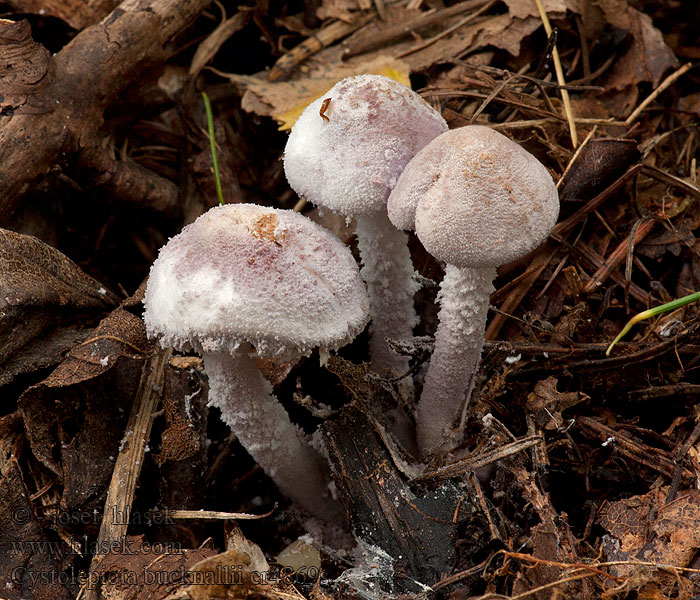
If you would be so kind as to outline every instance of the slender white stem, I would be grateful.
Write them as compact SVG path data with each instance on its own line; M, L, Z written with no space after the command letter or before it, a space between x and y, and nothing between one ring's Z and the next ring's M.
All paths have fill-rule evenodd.
M469 399L480 360L490 295L496 273L494 268L476 269L462 269L448 264L438 297L440 304L439 323L435 338L435 348L429 364L421 397L416 412L418 444L422 454L426 456L441 448L448 450L460 434L464 424Z
M367 284L370 298L370 354L373 371L391 377L402 375L408 370L409 358L398 354L391 350L384 339L388 337L399 340L409 340L413 335L413 327L418 323L414 305L414 295L419 286L413 279L414 271L408 247L408 236L392 225L386 214L382 212L375 215L356 218L356 232L360 254L362 261L361 275Z
M204 352L203 360L209 381L209 404L220 409L223 421L229 425L247 451L277 485L283 493L310 513L332 523L341 523L342 508L339 503L331 498L328 486L329 476L327 465L319 453L306 442L300 429L292 424L286 411L273 394L271 385L259 372L252 358L242 351L235 357L224 352Z

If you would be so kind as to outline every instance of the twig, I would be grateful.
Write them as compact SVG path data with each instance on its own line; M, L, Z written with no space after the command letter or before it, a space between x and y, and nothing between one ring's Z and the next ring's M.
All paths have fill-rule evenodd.
M305 60L336 41L349 35L367 23L374 15L374 11L358 17L352 24L341 21L335 21L317 31L290 51L280 57L270 70L268 76L268 81L275 81L287 75L292 69Z
M208 4L208 0L126 0L101 22L83 30L54 56L43 50L27 57L26 65L38 65L37 60L43 57L42 68L23 91L27 107L36 106L43 108L40 112L22 114L17 108L13 117L0 117L0 222L6 222L11 216L21 197L31 185L41 178L56 164L74 166L98 173L91 182L100 186L101 195L162 211L175 217L181 209L176 185L129 160L116 161L110 148L109 129L105 127L105 111L119 100L120 94L153 67L164 64L173 48L170 42L179 32L188 27ZM31 33L27 21L15 22L0 19L3 41L14 40L6 49L6 59L24 43L31 43ZM12 60L14 65L6 75L21 73L22 64Z
M626 180L634 176L641 171L642 165L638 163L628 168L628 170L614 182L575 213L563 221L560 221L555 227L552 236L555 240L557 236L565 237L586 215L595 210L623 186Z
M569 124L569 129L573 147L576 148L578 144L576 126L570 101L568 90L560 88L562 100L564 105L567 120ZM560 86L565 86L565 79L558 51L555 45L552 51L552 57L558 82ZM535 0L539 12L547 35L551 37L552 31L550 22L542 4L541 0Z
M627 238L615 248L598 271L591 277L582 290L582 294L589 294L596 290L610 275L619 265L628 253L630 245L633 247L647 236L652 231L657 222L651 219L639 221L639 222Z
M598 568L600 565L581 563L567 563L559 561L554 561L540 558L530 555L502 550L498 552L509 558L513 558L517 560L551 566L560 567L564 569L581 570L586 571L593 575L597 575L615 581L620 581L620 579L602 571Z
M258 515L247 513L224 512L220 511L204 510L168 510L166 515L170 518L175 519L226 520L254 520L268 517L273 514L277 507L276 504L271 511Z
M383 21L387 20L386 19L386 9L385 5L384 0L374 0L375 7L379 16L379 18Z
M657 180L677 188L681 189L695 198L700 200L700 189L695 185L662 170L650 165L645 165L642 169L642 173ZM676 215L668 215L667 213L666 217L669 218Z
M394 56L398 59L413 53L424 49L457 30L491 8L498 0L492 0L473 13L461 20L459 22L431 38Z
M478 469L533 447L541 442L541 436L529 436L510 443L486 451L478 455L464 458L434 470L428 471L416 477L411 481L415 482L424 481L434 479L448 479L462 473L472 472Z
M631 113L625 121L625 125L628 127L635 121L649 104L654 101L657 97L680 77L688 71L694 65L691 63L687 63L681 67L669 76Z
M564 181L565 178L577 160L583 150L593 137L597 130L597 125L595 125L584 140L582 144L578 147L573 155L569 161L564 171L559 179L556 184L557 191L559 190Z
M408 22L395 25L373 34L367 39L359 40L347 46L343 52L343 59L350 58L382 46L390 42L409 36L412 32L420 30L442 22L446 19L470 10L476 9L484 4L487 0L468 0L453 6L438 10L430 10L418 17Z
M566 120L558 115L541 108L521 102L496 97L491 101L495 101L531 112L560 121ZM447 90L427 91L423 90L420 94L438 97L467 97L481 99L487 99L488 95L483 93L467 91L453 90Z

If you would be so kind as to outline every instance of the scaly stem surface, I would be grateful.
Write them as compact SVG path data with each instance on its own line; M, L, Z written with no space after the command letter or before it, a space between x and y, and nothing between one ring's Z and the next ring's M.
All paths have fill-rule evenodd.
M300 429L291 422L286 411L274 395L270 384L257 369L253 359L243 350L236 357L224 352L203 352L203 360L209 381L209 404L220 409L223 422L227 423L251 456L277 485L284 494L310 513L332 523L340 523L343 512L339 503L331 498L328 486L329 478L328 467L322 456L306 442Z
M356 218L356 234L362 263L361 274L367 285L370 298L370 354L373 371L388 377L400 376L407 372L410 358L394 353L385 341L385 336L398 340L409 340L413 335L413 327L418 323L414 305L414 295L419 287L413 278L414 271L408 247L408 236L393 226L384 212L375 215Z
M440 304L439 323L435 338L435 345L426 376L422 394L416 410L416 420L418 443L422 455L427 456L439 449L449 450L460 435L465 421L467 407L481 355L490 294L493 290L492 282L496 273L494 268L476 269L462 269L448 264L438 297Z

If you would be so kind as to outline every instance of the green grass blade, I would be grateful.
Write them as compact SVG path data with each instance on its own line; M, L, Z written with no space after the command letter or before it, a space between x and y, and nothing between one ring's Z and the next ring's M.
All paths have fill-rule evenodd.
M209 98L205 92L202 92L207 120L213 166L217 193L220 205L224 205L224 201L218 165L216 149L213 115Z
M669 312L688 304L700 300L700 292L696 292L670 302L639 313L630 319L618 335L608 347L605 353L608 357L612 349L630 330L635 324L641 321L664 313Z

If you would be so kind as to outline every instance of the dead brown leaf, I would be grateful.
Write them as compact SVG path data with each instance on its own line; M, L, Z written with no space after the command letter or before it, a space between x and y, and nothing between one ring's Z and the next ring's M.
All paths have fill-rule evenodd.
M529 17L540 17L536 2L532 0L503 0L510 14L513 18L522 19ZM542 4L550 19L559 17L563 17L566 13L567 9L577 13L579 12L579 4L578 0L543 0Z
M56 323L89 311L104 311L116 305L116 297L105 289L100 283L87 275L71 260L54 248L33 237L6 230L0 228L0 337L4 341L0 349L0 364L11 357L31 340Z
M658 576L659 568L634 565L640 561L667 566L687 567L700 548L700 491L694 490L683 491L671 502L667 504L668 486L643 495L605 504L601 507L598 519L600 523L610 534L603 544L603 550L607 561L630 561L630 564L615 565L611 567L611 573L619 577L632 578L635 586L640 586Z
M12 458L3 471L0 480L0 558L0 582L2 582L2 598L6 600L19 600L23 598L54 598L58 600L69 600L75 597L68 588L64 586L59 577L60 569L53 558L53 554L45 549L44 551L23 542L50 543L38 523L30 497L30 493L25 484L17 461Z
M530 394L527 401L527 409L532 412L536 424L548 430L560 429L566 422L562 415L563 411L590 398L581 392L558 392L557 387L558 380L554 377L549 377L535 385L534 393Z
M356 17L351 13L359 8L358 3L354 0L323 0L320 7L316 11L317 18L321 20L332 19L338 19L348 23L353 23Z
M107 488L128 414L127 407L120 406L124 398L132 398L140 380L144 354L149 347L145 335L143 321L122 309L117 309L100 323L93 336L70 351L67 358L43 381L25 391L19 399L19 403L32 451L41 463L64 480L61 508L65 511L84 506L86 502L95 501Z
M602 11L605 19L611 26L628 32L631 37L631 43L628 49L614 61L612 68L605 78L604 87L622 91L641 82L651 82L655 88L668 70L679 67L679 63L672 51L665 42L661 33L653 24L651 17L637 10L622 0L599 0L596 4Z
M635 140L614 138L600 138L591 140L582 150L578 158L569 171L560 190L560 199L564 201L585 201L591 199L612 183L626 171L628 167L639 160L641 156Z

